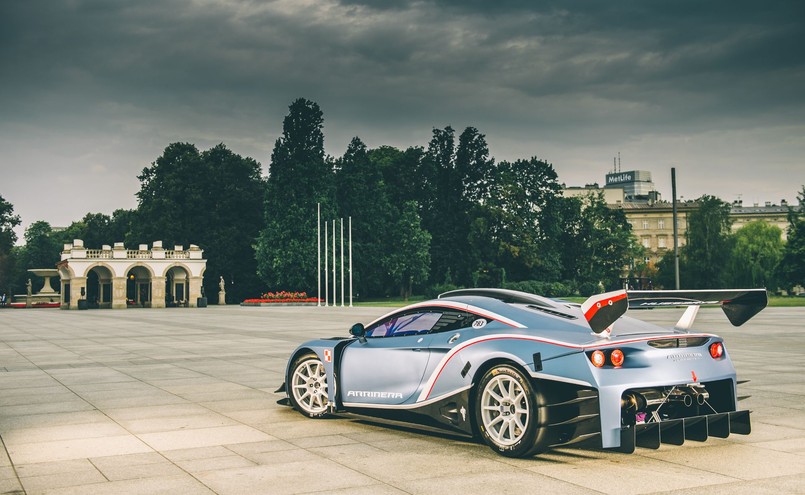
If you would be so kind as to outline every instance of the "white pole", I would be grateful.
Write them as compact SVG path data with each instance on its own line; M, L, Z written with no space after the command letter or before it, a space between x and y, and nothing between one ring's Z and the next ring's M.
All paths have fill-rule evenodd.
M332 266L333 288L333 306L337 306L337 285L336 262L336 238L335 234L336 228L336 222L334 219L332 222Z
M326 221L324 224L324 248L325 260L324 264L325 284L325 307L329 306L329 288L328 265L328 224Z
M317 307L321 307L321 297L320 299L321 291L321 224L320 203L317 203L317 281Z
M345 297L344 292L344 230L343 217L340 220L340 258L341 280L341 307L344 307L344 301Z
M349 307L353 307L353 284L352 261L352 230L351 215L349 218L349 277L350 281L349 286L350 294L349 298L350 302Z

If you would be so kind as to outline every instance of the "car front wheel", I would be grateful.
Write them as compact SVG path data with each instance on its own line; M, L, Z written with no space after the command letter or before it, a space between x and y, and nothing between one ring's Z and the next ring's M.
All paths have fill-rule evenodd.
M530 381L517 369L508 365L498 365L487 371L480 382L475 397L475 419L482 437L491 448L502 455L510 457L523 457L545 449L539 442L538 398Z
M328 389L327 378L324 365L316 355L311 353L302 356L295 360L292 368L291 381L291 393L289 394L293 407L303 414L313 418L319 418L326 415L328 406Z

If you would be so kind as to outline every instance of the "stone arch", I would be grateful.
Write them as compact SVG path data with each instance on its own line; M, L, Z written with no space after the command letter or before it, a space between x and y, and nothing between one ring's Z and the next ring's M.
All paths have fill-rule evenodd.
M189 295L191 276L191 272L188 267L180 263L174 263L166 268L164 272L165 282L165 301L167 307L189 307Z
M114 291L115 271L111 266L103 262L97 262L87 266L85 271L86 283L85 297L87 301L88 308L112 308L114 301Z
M71 291L71 284L72 280L75 276L74 270L66 263L58 263L57 268L59 272L60 282L60 305L62 309L66 309L70 307Z
M154 270L147 263L139 262L135 262L128 265L125 271L126 297L126 307L154 307L153 301L158 300L161 290L155 290L154 284L156 280ZM163 305L157 304L158 307Z

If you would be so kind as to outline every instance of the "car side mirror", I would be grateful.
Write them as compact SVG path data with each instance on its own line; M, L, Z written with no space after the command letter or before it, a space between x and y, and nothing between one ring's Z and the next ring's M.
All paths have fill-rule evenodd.
M350 334L353 336L358 338L361 343L366 342L365 335L365 327L360 323L355 323L350 329Z

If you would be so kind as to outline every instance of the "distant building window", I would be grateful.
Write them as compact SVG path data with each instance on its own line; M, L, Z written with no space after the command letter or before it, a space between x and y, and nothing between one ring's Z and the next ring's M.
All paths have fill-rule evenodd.
M659 249L663 249L667 248L666 242L666 238L663 236L659 237L658 238L658 247Z
M645 235L642 239L642 241L643 247L648 248L652 247L651 246L650 237L646 236Z
M643 220L642 223L642 229L645 230L649 229L649 221L647 220Z
M658 229L662 230L662 229L666 228L665 227L664 223L665 225L664 219L659 219L658 222Z

